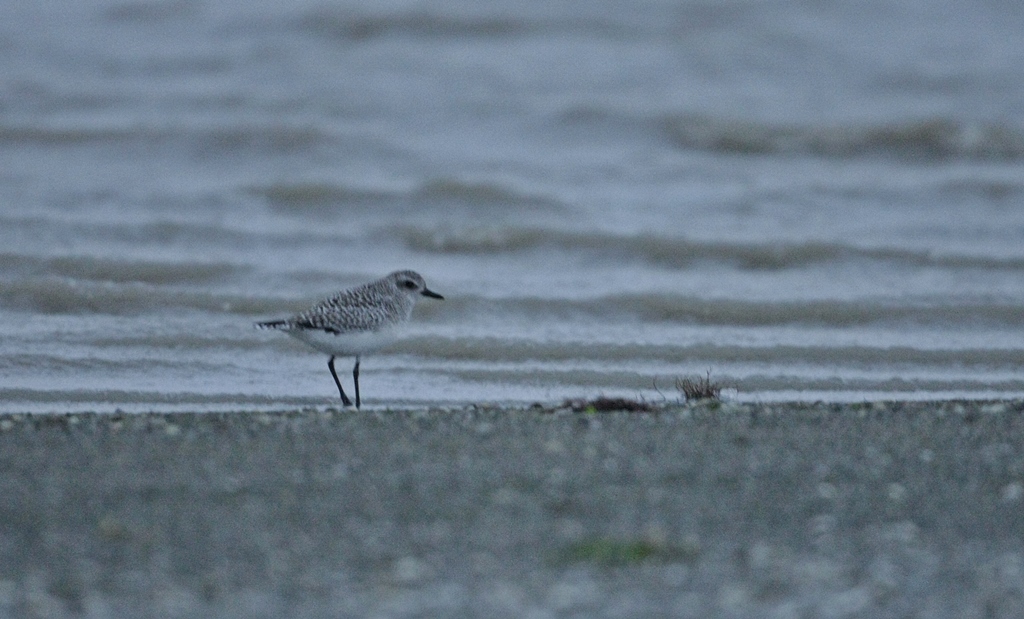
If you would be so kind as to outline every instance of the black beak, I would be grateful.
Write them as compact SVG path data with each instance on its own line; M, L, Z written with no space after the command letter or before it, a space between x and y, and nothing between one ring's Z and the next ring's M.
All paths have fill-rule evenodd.
M424 296L432 298L444 300L443 296L428 289L424 288L421 293Z

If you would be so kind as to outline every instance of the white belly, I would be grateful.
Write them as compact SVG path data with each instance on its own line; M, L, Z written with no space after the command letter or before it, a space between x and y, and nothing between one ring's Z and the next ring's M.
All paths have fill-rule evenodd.
M313 348L330 355L347 356L355 356L374 351L394 341L397 336L397 330L392 328L381 331L335 334L319 330L308 330L296 329L288 331L290 335L302 341Z

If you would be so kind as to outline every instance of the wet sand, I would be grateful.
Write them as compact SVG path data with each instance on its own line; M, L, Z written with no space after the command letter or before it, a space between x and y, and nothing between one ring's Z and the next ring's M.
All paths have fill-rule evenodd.
M587 413L545 408L364 412L330 410L219 414L0 416L0 617L1024 617L1024 401L917 403L672 405L653 412Z

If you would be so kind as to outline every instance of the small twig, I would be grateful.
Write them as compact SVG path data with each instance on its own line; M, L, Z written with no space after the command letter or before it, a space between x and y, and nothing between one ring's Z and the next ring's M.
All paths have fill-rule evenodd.
M660 389L657 384L657 376L653 376L653 388L661 398L662 404L668 401L667 397Z

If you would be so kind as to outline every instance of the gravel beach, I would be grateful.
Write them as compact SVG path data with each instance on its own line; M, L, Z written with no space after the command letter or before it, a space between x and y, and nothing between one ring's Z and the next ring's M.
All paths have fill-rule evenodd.
M1024 615L1024 401L836 404L676 404L648 412L577 412L539 407L367 412L320 410L222 414L0 415L0 617L1016 617Z

